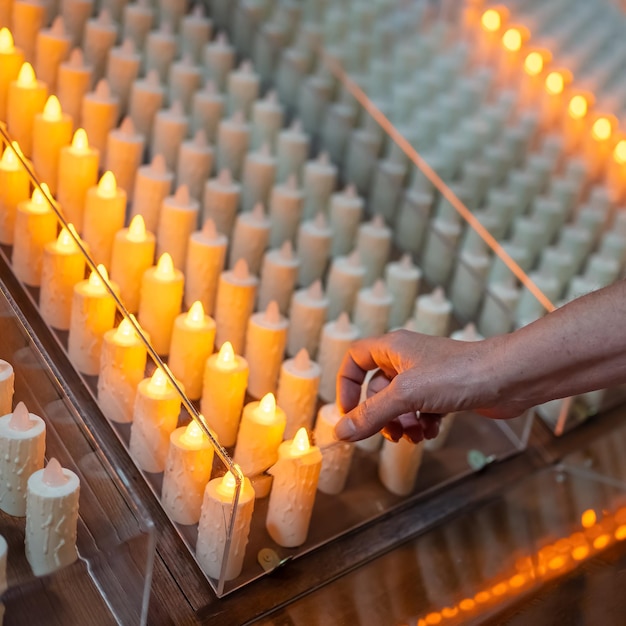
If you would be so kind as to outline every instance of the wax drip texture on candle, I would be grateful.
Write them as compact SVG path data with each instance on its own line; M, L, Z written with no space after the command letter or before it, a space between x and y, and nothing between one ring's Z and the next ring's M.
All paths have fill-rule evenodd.
M290 240L286 240L282 245L279 251L280 253L280 257L286 260L293 260L294 256L293 245Z
M131 221L127 233L127 239L132 242L139 243L146 241L146 230L144 218L140 215L136 215Z
M8 426L11 430L22 432L26 432L32 428L33 424L30 418L28 410L24 402L19 402L16 406L9 421Z
M203 225L202 231L202 235L205 239L210 240L214 240L218 238L218 233L215 224L214 219L208 218Z
M50 95L47 100L44 107L42 114L43 119L50 122L57 122L62 120L62 112L60 103L58 99L55 95Z
M185 184L181 184L176 190L174 197L174 202L181 206L188 206L190 203L190 196L188 186Z
M306 428L302 427L297 431L295 436L292 442L290 447L290 451L293 456L301 456L307 453L310 449L310 444Z
M65 485L68 479L64 473L61 465L57 459L53 457L50 460L43 471L42 478L43 483L50 487L59 487Z
M281 322L281 318L280 311L278 304L275 300L271 300L268 305L265 311L264 318L265 322L270 325L277 325Z
M27 62L24 62L21 67L17 79L17 84L20 88L31 89L37 87L37 82L36 78L35 73L31 64Z
M56 37L63 37L65 34L65 30L63 17L61 15L57 15L53 21L49 30L50 34Z
M13 53L15 49L14 42L12 34L8 28L2 27L0 30L0 54L9 54Z
M163 253L159 259L157 263L156 269L154 275L157 279L165 281L170 281L175 278L175 274L173 261L169 253Z
M245 259L241 258L236 262L232 271L233 276L236 280L240 281L244 281L248 279L250 275L248 265Z
M203 328L205 324L205 314L202 302L198 300L193 303L190 308L187 314L185 319L186 323L189 327L196 328Z
M97 195L102 198L111 199L117 197L117 183L114 174L109 170L103 174L98 184L97 191Z
M135 133L135 127L130 116L126 116L122 121L120 125L119 130L122 134L128 137L132 137Z
M311 366L311 362L309 354L307 348L301 348L296 355L293 361L295 371L305 372L309 370Z
M167 174L167 168L164 156L160 152L153 157L150 166L151 170L157 175L161 176Z
M314 281L311 285L307 290L307 294L310 299L315 300L321 300L324 298L324 294L321 280L319 279Z

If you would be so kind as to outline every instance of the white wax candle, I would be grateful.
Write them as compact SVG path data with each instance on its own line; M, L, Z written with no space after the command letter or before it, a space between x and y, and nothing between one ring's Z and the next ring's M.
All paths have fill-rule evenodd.
M432 293L419 296L416 301L415 322L415 331L436 336L446 336L450 325L452 309L452 304L446 297L442 288L438 287Z
M332 96L333 85L330 79L322 75L312 74L307 77L303 82L300 89L298 105L298 109L302 122L303 127L308 134L314 135L321 126L327 106Z
M304 347L312 357L315 358L323 325L326 319L328 305L328 301L322 290L321 281L317 280L309 287L295 292L291 302L291 307L289 317L290 323L288 333L287 354L293 357Z
M332 258L348 254L355 247L358 229L362 219L364 206L363 198L357 196L355 185L349 185L344 192L338 192L331 195L329 211L330 219L330 227L333 233L331 250Z
M393 494L401 496L409 495L414 489L423 454L423 442L416 444L401 438L397 443L384 440L380 454L378 465L378 472L379 478L385 488Z
M358 292L354 310L354 324L358 329L361 337L375 337L383 335L389 328L389 319L393 298L386 288L384 281L378 279L372 287L365 287Z
M277 98L275 91L269 91L264 99L255 101L252 107L251 133L251 148L256 150L267 144L273 152L276 149L277 139L279 133L283 125L284 117L284 110Z
M573 258L569 251L552 246L544 249L541 255L538 269L542 272L553 275L559 282L559 295L562 293L566 285L572 277L573 273Z
M133 202L131 208L131 217L142 215L147 230L153 233L157 230L161 208L163 201L172 191L174 176L172 172L168 170L163 156L157 153L150 164L139 167L136 174L133 195Z
M106 78L111 88L111 92L119 98L120 108L121 115L126 115L129 109L130 96L133 84L139 75L141 62L141 56L131 38L126 38L121 45L111 48L108 54L106 70Z
M77 475L67 468L62 468L58 461L52 457L46 467L32 474L28 480L25 537L25 551L27 560L36 576L46 576L72 563L77 559L76 542L79 502L80 481Z
M157 71L149 71L144 79L134 81L131 89L129 107L129 114L137 130L147 138L151 137L155 117L157 113L163 105L165 100L165 89L161 84Z
M113 173L119 186L126 192L129 202L132 202L137 171L142 164L145 145L145 139L142 134L137 133L130 117L126 117L122 122L119 128L111 130L108 135L105 168Z
M334 402L336 397L336 378L341 363L352 342L359 338L359 333L357 327L351 323L348 316L344 311L336 321L329 322L324 325L321 336L318 361L322 370L320 382L319 397L326 402Z
M421 252L425 233L426 233L433 204L433 191L426 192L414 189L406 192L398 213L394 230L394 242L400 250L417 255Z
M276 168L276 160L271 154L268 146L264 144L258 152L249 152L245 157L243 166L242 181L242 192L241 205L243 211L251 211L257 203L267 204L272 186L274 185Z
M374 214L382 216L386 222L390 224L394 223L401 195L404 180L406 176L406 166L395 163L389 160L380 160L376 167L370 184L369 211Z
M244 160L246 154L248 149L250 138L250 128L241 112L238 111L233 114L231 118L221 120L217 129L217 167L219 171L226 169L230 170L235 178L239 178L241 174Z
M298 230L297 245L297 252L300 263L298 282L301 286L308 286L323 277L327 269L332 240L332 230L322 212L313 219L302 222Z
M318 412L314 431L316 444L320 447L322 454L322 465L318 485L318 490L326 494L335 495L341 493L345 487L347 480L355 447L351 442L338 442L334 436L335 426L342 416L336 403L323 405Z
M291 47L284 50L280 59L276 77L277 89L281 100L287 107L294 108L297 104L299 91L303 80L307 73L308 67L308 58L306 53L294 47Z
M308 135L304 133L298 120L295 120L290 128L279 131L277 142L277 159L278 163L277 178L277 182L282 183L288 180L290 176L294 175L298 181L302 179L302 172L310 150L310 139Z
M81 113L81 123L86 132L92 145L99 150L102 162L106 162L106 151L108 134L116 126L119 115L119 98L111 93L108 83L104 78L97 83L95 90L86 94L83 99Z
M7 110L7 102L9 87L10 83L17 79L21 67L24 61L24 56L23 51L14 45L13 37L9 29L4 24L0 29L0 120L6 120Z
M161 495L161 502L165 511L174 522L185 525L197 524L200 519L202 502L205 488L210 478L214 453L213 445L197 423L193 419L188 425L175 429L170 436L170 443L167 456Z
M309 445L306 429L301 429L294 438L281 444L278 453L278 462L269 470L274 478L270 494L266 524L267 531L274 541L284 547L296 547L302 545L306 540L315 499L315 495L322 462L322 455L318 447Z
M165 355L169 352L174 322L181 310L184 287L184 277L181 271L176 269L169 254L165 253L159 258L157 265L145 271L142 277L138 315L139 322L151 337L152 344L158 354Z
M255 31L263 16L265 11L264 4L255 0L243 0L241 10L234 11L232 24L234 44L239 53L247 58L251 55Z
M372 177L377 161L377 156L380 144L375 135L364 129L360 128L355 130L351 133L346 152L346 178L353 183L360 194L366 194L369 190Z
M389 318L389 329L399 328L410 318L413 312L421 278L421 270L414 265L409 254L405 254L399 261L387 264L385 271L385 281L389 292L392 297L392 303Z
M71 38L65 32L63 21L60 15L54 19L50 28L40 30L36 35L35 54L35 72L40 79L46 83L52 93L56 93L57 81L57 73L60 65L69 55L71 44Z
M178 47L177 37L173 32L172 25L166 21L162 21L158 30L151 30L146 37L145 48L144 63L146 72L156 71L162 84L166 82L169 68L176 56Z
M618 260L604 257L600 254L596 253L589 257L585 270L585 277L591 281L602 286L608 285L616 281L618 277L620 265Z
M164 109L156 113L151 136L150 147L150 152L151 158L158 154L163 154L167 166L171 171L176 171L178 155L181 144L188 134L189 128L189 118L184 112L182 105L179 101L174 101L169 109Z
M522 247L511 242L506 242L501 245L510 258L519 265L522 270L526 271L530 268L529 258L529 254L525 247ZM489 274L488 283L501 282L514 275L506 263L499 257L499 256L494 255L491 268Z
M18 158L16 151L20 148L15 144L5 148L0 161L0 243L10 245L14 243L15 225L18 205L29 199L30 178Z
M215 321L209 316L205 314L201 301L195 301L187 313L180 314L175 320L173 329L169 354L168 364L173 374L183 384L187 397L193 400L199 399L202 394L203 379L205 362L212 353L215 337Z
M11 412L14 390L14 383L15 377L12 365L7 361L0 359L0 417Z
M93 0L61 0L61 13L66 31L70 34L73 46L77 46L81 44L86 23L93 12L94 8Z
M278 305L280 312L284 315L288 314L293 291L296 283L300 261L294 254L291 243L287 240L280 248L268 251L264 256L260 276L260 284L258 298L258 308L264 311L271 301L275 301Z
M204 64L207 73L207 77L211 78L222 92L226 90L228 76L235 64L235 48L229 44L228 39L225 33L219 33L214 41L205 46L204 51Z
M144 379L147 357L147 348L138 336L129 320L123 319L117 328L108 330L103 336L100 367L97 388L98 404L106 418L116 423L128 423L132 421L137 388L140 382Z
M329 305L326 319L333 320L343 312L350 314L354 307L358 291L363 287L366 271L359 254L357 250L347 257L336 257L331 263L327 286Z
M208 143L205 130L199 130L195 134L192 140L183 141L180 145L177 162L177 171L176 178L178 186L184 185L188 188L190 196L199 202L202 198L205 184L213 169L214 157L214 150Z
M164 472L169 444L170 435L176 429L181 406L180 396L161 369L156 369L152 377L143 379L138 385L129 442L129 452L132 458L141 469L147 472L157 473Z
M247 361L241 356L235 355L231 342L225 341L218 353L211 355L206 361L204 373L201 403L201 412L210 428L214 431L220 444L228 448L235 444L247 386L249 369Z
M23 0L17 0L13 4L11 24L10 24L16 46L23 50L26 62L35 63L36 41L37 33L41 30L46 22L46 8L43 3Z
M303 183L305 195L304 218L312 218L320 212L326 214L330 197L336 187L338 171L336 166L331 163L327 153L321 153L317 159L307 161L304 166L303 173Z
M85 261L82 254L71 235L63 228L56 241L50 243L45 246L42 263L41 282L39 297L39 306L40 312L45 322L54 328L65 330L69 329L74 285L83 279L85 270Z
M108 54L115 44L117 36L117 25L107 10L101 10L97 16L88 20L85 26L83 37L83 48L87 62L93 65L92 84L94 84L105 76Z
M336 163L343 163L345 150L355 119L355 109L349 104L339 102L331 104L326 108L323 122L321 128L321 141L325 150L327 150L332 161Z
M213 26L211 19L206 17L204 8L202 4L196 4L190 13L182 18L180 22L180 35L181 51L183 55L188 55L196 63L201 63L203 50L210 40Z
M226 546L228 538L236 488L236 483L232 473L228 472L223 478L216 478L208 483L204 496L196 546L196 556L200 565L205 573L212 578L219 579L225 566L224 579L229 580L235 579L241 574L254 506L255 492L248 478L244 477L237 503L233 535L230 539L230 549L226 554Z
M215 142L219 123L223 116L223 112L225 107L225 99L223 95L217 92L215 85L212 80L207 80L203 89L195 92L192 97L191 114L191 128L194 133L200 130L205 130L209 142Z
M380 216L376 215L371 222L363 223L358 229L356 248L360 255L361 259L366 271L364 279L365 286L370 286L383 275L385 266L388 261L391 248L391 230L385 224L383 220Z
M295 242L297 230L301 219L304 203L304 195L303 190L299 189L296 178L292 174L284 184L278 184L273 187L270 194L269 205L270 231L270 246L274 248L279 246L286 241Z
M203 75L202 68L194 63L188 56L183 56L182 59L171 64L168 71L168 98L170 102L180 101L185 112L191 113L193 95L199 89L202 82Z
M461 233L461 226L458 221L451 221L438 217L432 221L430 230L427 234L422 260L422 268L426 277L434 284L446 284L453 267L455 252Z
M0 471L3 478L0 488L0 509L9 515L22 517L26 514L27 482L32 473L42 468L44 464L46 422L38 416L29 412L24 403L19 402L12 413L8 412L3 414L0 418L0 448L3 452L0 456Z
M278 384L277 401L285 412L287 421L284 435L286 439L292 438L301 427L311 430L314 419L321 372L320 366L309 358L309 354L303 347L294 358L285 360L281 367Z
M284 45L286 37L286 26L284 21L273 20L261 24L255 35L252 56L254 62L254 66L260 77L263 85L271 83L278 62L279 52Z
M84 63L83 54L81 48L74 48L70 54L68 60L59 65L57 76L57 85L56 94L61 104L63 110L72 117L73 125L75 128L80 126L81 118L82 102L84 97L88 92L91 84L91 75L92 67Z
M155 20L154 10L150 4L149 0L138 0L137 2L124 5L122 22L123 28L123 40L129 39L133 41L134 45L137 50L144 50L147 36L151 29Z
M249 61L244 61L238 69L228 73L226 90L227 94L227 103L228 113L232 115L235 111L240 111L244 114L246 118L250 117L253 105L258 96L260 88L260 80L259 75L255 73Z
M450 288L450 299L456 313L465 319L473 319L478 311L484 290L490 265L490 259L484 246L480 246L475 250L463 250L460 254L453 275Z
M531 211L531 217L537 221L541 227L541 240L543 246L550 244L555 238L558 232L565 222L567 217L564 204L556 198L542 196L535 198Z
M39 286L41 278L41 271L44 247L49 243L55 240L57 231L57 218L43 194L50 196L46 183L42 183L42 192L36 187L30 201L21 202L17 208L14 242L11 260L14 274L27 285Z
M574 224L568 224L562 228L559 237L557 244L559 248L565 249L571 253L573 258L573 274L578 273L585 261L593 245L593 236L588 230L580 225Z
M258 401L248 403L244 408L234 453L234 461L240 466L243 473L250 477L262 473L278 460L278 448L282 441L286 422L286 417L284 411L276 405L274 396L270 393Z
M257 204L251 212L239 214L236 220L232 238L228 265L232 268L241 259L245 260L251 272L258 275L260 271L264 253L268 246L269 241L270 223L261 204Z
M489 337L495 335L510 332L513 326L513 315L518 303L520 294L520 289L516 286L512 277L508 280L501 283L492 283L488 286L479 318L478 327L482 335Z
M217 231L223 234L227 237L230 237L233 229L241 193L241 185L233 180L230 170L221 170L217 177L209 180L205 183L203 201L203 220L211 219L215 224Z
M215 306L216 334L216 347L221 347L225 341L230 341L236 353L242 353L244 349L247 325L248 319L253 311L258 283L258 279L249 272L246 260L241 259L232 270L223 272L220 276Z

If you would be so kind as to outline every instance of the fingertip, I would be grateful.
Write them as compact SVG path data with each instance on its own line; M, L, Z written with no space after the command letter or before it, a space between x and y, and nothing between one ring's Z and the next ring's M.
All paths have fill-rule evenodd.
M335 438L340 441L352 441L356 439L357 430L354 421L348 417L344 417L335 425L334 434Z

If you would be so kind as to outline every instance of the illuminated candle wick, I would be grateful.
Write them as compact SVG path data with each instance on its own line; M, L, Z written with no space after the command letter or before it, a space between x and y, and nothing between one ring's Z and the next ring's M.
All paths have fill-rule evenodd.
M19 168L20 162L15 151L13 146L7 146L2 154L2 158L0 162L0 166L4 169L14 171Z
M140 215L136 215L131 221L128 229L127 238L128 240L136 243L140 243L146 241L146 230L144 218Z
M261 421L266 423L270 423L274 420L276 411L276 404L274 395L271 393L267 393L259 402L257 414Z
M616 145L614 149L613 155L615 160L618 164L622 165L626 164L626 140L622 139Z
M46 183L42 183L41 188L35 187L32 194L29 209L34 212L39 213L46 213L49 209L48 199L50 195L49 189Z
M86 131L82 128L78 128L75 132L73 136L71 147L72 151L77 154L85 154L89 152L89 146L88 137Z
M33 68L31 64L27 62L22 64L19 72L17 80L17 84L20 88L24 88L29 89L37 87L37 82Z
M226 498L232 499L234 495L236 487L236 481L234 475L228 470L217 487L217 490L220 495Z
M117 193L117 185L116 180L114 174L110 171L106 171L101 178L98 184L97 191L97 195L103 198L111 199L116 197Z
M203 306L200 301L195 301L190 308L186 316L185 321L188 326L194 328L203 328L205 324L205 315Z
M222 346L220 350L216 359L220 369L226 370L233 369L237 367L237 362L233 347L230 341L226 341Z
M104 281L108 281L108 273L106 267L102 264L97 265L98 272L94 271L90 273L88 281L89 286L94 293L107 293L105 286Z
M42 114L43 119L50 122L57 122L62 120L62 111L60 103L58 99L55 95L51 95L47 100Z
M128 345L134 343L136 334L135 330L130 320L123 318L115 332L115 339L120 343Z
M14 42L13 37L9 29L5 27L0 29L0 54L9 54L14 52Z
M77 250L76 243L67 229L63 228L59 234L57 241L57 250L63 252L73 252Z
M198 448L202 445L205 438L206 437L200 426L192 419L181 436L179 441L184 445L193 448Z
M157 368L151 378L147 386L148 391L155 395L163 395L168 391L169 382L166 375L161 368Z
M291 453L296 456L300 456L304 454L310 450L310 444L308 436L306 429L302 426L297 432L294 438L290 447Z
M158 261L155 273L155 277L160 280L169 281L173 280L175 277L175 272L172 258L167 252L161 255Z

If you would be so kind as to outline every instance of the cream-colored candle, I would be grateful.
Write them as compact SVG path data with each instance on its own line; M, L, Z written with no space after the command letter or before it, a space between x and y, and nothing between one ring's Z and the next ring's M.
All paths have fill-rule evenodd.
M275 393L279 374L285 351L288 325L287 319L281 315L276 302L272 300L265 310L251 316L248 322L246 336L245 357L249 364L249 370L248 393L255 398L260 398L269 393Z
M360 255L361 259L366 271L364 279L364 286L371 286L375 281L383 276L385 266L389 259L391 247L391 230L386 226L381 216L375 215L371 222L365 223L358 227L357 244L356 248Z
M230 170L235 178L240 178L243 166L244 159L248 149L250 138L250 128L241 112L237 111L228 119L223 119L219 124L217 130L217 167L219 171L226 169Z
M66 30L71 37L73 46L77 46L81 44L86 23L94 11L94 4L93 0L61 0L61 12Z
M142 277L138 316L139 322L151 337L153 346L159 355L168 355L174 323L181 310L184 287L184 277L182 272L174 267L173 262L169 254L165 253L160 257L156 265L145 271Z
M136 464L144 471L153 473L164 472L170 436L177 426L181 405L180 396L163 371L159 367L150 378L145 378L139 383L135 402L129 444L129 452Z
M331 163L327 153L320 153L317 159L307 161L304 166L303 173L303 183L305 195L304 218L312 218L320 212L326 214L330 198L335 189L337 182L338 171L336 166Z
M155 71L159 77L159 80L163 83L167 82L168 71L177 54L178 44L177 38L172 29L172 25L166 21L160 23L159 28L151 31L147 34L144 51L144 63L146 72Z
M342 492L347 480L355 447L351 442L338 442L334 435L335 424L341 419L342 414L335 403L323 405L317 415L314 432L316 444L320 447L322 454L322 464L317 489L325 494L335 495Z
M300 90L298 107L303 127L307 133L314 135L321 126L326 108L333 95L333 85L330 79L318 73L309 75L304 81ZM349 180L353 180L350 172L347 177Z
M270 192L275 180L276 160L271 154L268 146L265 144L256 152L249 152L244 159L242 179L242 192L241 205L243 211L251 211L258 202L266 205L269 199Z
M377 337L383 335L389 328L389 320L393 299L382 280L377 280L372 287L365 287L358 292L354 310L354 323L358 329L361 337Z
M283 52L280 59L276 79L278 92L281 100L287 107L294 108L297 104L299 91L304 78L306 76L308 67L308 54L296 47L290 47Z
M417 255L421 252L424 238L428 226L433 203L433 192L410 189L405 195L397 216L394 231L394 242L400 250Z
M180 102L175 100L169 108L158 111L155 116L151 135L150 148L150 152L151 158L158 154L162 154L169 169L176 172L178 153L181 145L188 133L189 125L189 117L185 114Z
M409 495L414 489L423 454L423 442L415 444L402 438L396 443L384 439L378 462L378 473L380 481L387 490L396 495L403 496Z
M362 219L364 206L363 198L357 196L355 185L348 185L344 191L331 194L329 210L330 226L332 233L332 242L331 251L332 257L342 256L350 253L355 247L358 230Z
M15 374L12 365L7 361L0 359L0 417L11 412L13 399Z
M18 204L15 225L15 233L11 259L13 271L17 278L26 284L32 286L40 286L42 263L44 249L47 244L55 240L57 232L57 218L44 195L51 197L46 184L42 182L42 189L35 188L30 201L25 201Z
M286 417L284 411L277 406L273 394L269 393L260 400L248 403L244 408L233 458L246 476L251 477L255 476L266 470L278 460L278 449L283 439L283 435L286 423Z
M106 153L108 134L116 126L119 115L119 98L111 93L108 83L104 78L97 83L95 90L86 94L83 99L81 111L81 123L86 132L92 145L99 150L102 163L106 162Z
M298 282L301 286L308 286L316 280L322 279L326 272L330 255L332 239L332 230L324 214L320 212L313 219L302 222L298 230L297 243L297 252L300 263Z
M140 214L132 219L128 228L121 229L115 234L111 256L111 279L119 285L120 298L128 311L135 313L138 309L139 303L141 279L145 271L153 265L155 252L155 238L153 234L146 231L144 220Z
M133 40L134 45L137 50L144 50L147 36L156 20L155 12L149 0L139 0L134 3L126 4L123 9L123 16L121 21L123 28L123 40Z
M87 375L97 375L99 371L103 337L106 332L113 328L115 319L116 305L114 298L107 289L103 281L108 281L107 269L102 265L98 265L98 273L92 271L88 280L79 281L74 287L68 338L68 355L75 368L80 372ZM117 285L109 283L114 292L118 291Z
M129 114L137 130L147 138L151 138L155 117L157 113L163 105L165 100L165 89L161 84L157 71L148 71L145 78L134 81L131 89L129 107Z
M35 115L43 111L47 99L48 89L45 83L37 79L30 63L26 62L21 66L17 79L9 83L6 119L8 130L14 140L18 142L24 154L30 158L32 152L33 129Z
M322 370L320 382L319 397L326 402L334 402L336 397L336 380L340 365L352 342L359 338L359 333L357 327L351 323L348 316L344 311L336 321L329 322L324 325L321 336L318 361Z
M385 268L385 280L388 290L392 297L392 303L389 318L389 329L399 328L412 316L419 287L421 276L421 270L414 265L409 254L405 254L399 261L390 263Z
M437 336L446 336L450 325L452 310L451 302L446 298L444 290L438 286L432 293L420 295L416 300L415 321L415 326L414 331L422 333Z
M224 579L228 581L237 578L241 573L249 534L255 499L255 492L248 478L244 477L238 499L234 525L228 553L226 551L234 500L237 487L235 477L228 471L223 478L217 478L209 482L205 490L198 530L198 537L196 547L196 557L203 571L213 579L219 579L224 569Z
M196 63L200 63L202 59L203 48L208 44L211 37L213 23L205 14L205 10L203 5L198 3L193 8L191 12L183 17L180 22L181 50L183 55L188 55Z
M61 15L54 19L50 28L40 30L36 35L35 56L35 71L38 77L48 85L49 89L52 93L56 93L58 68L62 62L66 60L69 55L71 46L71 38L66 33Z
M12 413L8 412L0 417L0 473L3 479L0 485L0 509L9 515L23 517L26 513L27 482L32 473L42 468L44 464L45 442L45 432L46 428L44 420L38 416L29 412L23 402L19 402Z
M18 205L29 198L30 180L26 171L22 165L16 152L19 148L14 142L12 146L6 146L0 160L0 243L10 245L14 243L15 225Z
M214 453L213 445L197 423L193 419L188 425L175 429L170 436L170 443L167 455L161 495L161 502L165 511L174 522L185 525L196 524L200 521L201 509L205 488L210 478Z
M103 174L98 185L87 190L85 205L82 235L89 246L92 257L97 263L110 267L113 244L116 234L124 225L126 206L126 192L118 187L115 177L112 172L108 171Z
M461 234L461 225L456 219L452 220L437 216L431 223L431 227L427 234L422 260L422 268L429 281L436 284L446 284L453 267L454 253Z
M283 130L278 134L277 145L277 159L278 163L277 178L277 182L282 183L288 180L291 175L295 176L297 181L301 181L303 169L307 160L310 148L310 138L302 129L299 121L295 120L289 128Z
M207 75L218 87L223 93L226 89L228 76L234 67L235 61L235 50L233 46L229 44L227 35L222 32L217 35L215 40L204 47L204 65L206 69Z
M278 384L277 399L278 404L282 407L286 414L287 422L284 435L287 439L292 438L302 426L310 431L314 419L321 372L320 366L309 358L309 354L303 347L294 358L285 360L281 367Z
M264 257L260 275L260 283L258 299L258 308L264 310L272 300L278 304L280 312L284 315L288 314L293 291L296 283L300 261L294 254L291 243L288 239L280 248L268 251Z
M268 246L269 241L270 223L266 215L262 204L257 204L251 212L239 214L236 220L232 238L228 265L232 268L236 262L242 259L246 261L251 272L258 275L260 271L264 253Z
M214 151L207 141L205 130L199 130L195 134L192 140L183 141L180 146L177 162L177 171L176 178L178 186L186 185L189 191L191 197L198 201L202 200L205 183L209 177L213 169L214 157Z
M276 543L284 547L296 547L302 545L306 540L315 499L316 491L322 463L322 455L318 446L311 446L305 429L300 429L292 440L288 440L281 444L278 453L279 457L277 463L269 470L274 478L269 500L266 527L269 534Z
M490 265L490 259L487 253L486 246L481 245L472 250L462 250L454 270L450 288L450 299L456 313L464 319L475 319L482 299Z
M214 223L217 231L230 238L233 229L241 193L241 185L234 180L229 169L220 170L218 177L207 180L204 187L203 204L203 220L211 219Z
M210 428L215 431L218 441L225 447L231 447L235 444L246 392L249 368L246 360L242 357L235 354L231 342L225 341L218 353L211 355L206 361L204 372L201 406L201 412Z
M292 174L285 183L274 185L270 193L269 206L270 232L270 247L275 248L287 241L295 244L298 226L301 220L304 203L304 191L298 187L297 178Z
M106 78L110 86L112 93L119 98L120 110L121 115L126 115L129 109L130 96L133 84L139 75L141 62L141 54L137 52L132 39L124 39L121 45L111 48L108 54L108 58L106 68Z
M31 63L35 63L36 41L37 33L40 32L46 22L46 8L44 4L40 2L31 0L18 0L13 2L11 25L11 30L17 47L21 48L24 52L25 60Z
M143 216L147 231L156 232L158 226L161 207L164 199L171 194L174 178L174 174L168 170L163 156L157 154L149 164L139 167L136 174L131 211L131 217L139 215Z
M173 374L184 386L187 397L192 400L201 399L205 362L212 353L215 339L215 321L205 313L201 301L195 301L187 313L180 314L175 320L170 346L168 364Z
M177 189L175 194L164 199L162 203L157 231L157 255L160 256L167 251L171 257L176 269L184 269L189 238L198 221L199 207L198 201L190 197L188 189L185 184Z
M202 68L198 65L188 56L183 56L180 60L172 63L168 71L168 98L170 102L180 101L184 109L187 113L191 113L192 102L194 93L199 89L202 82L203 75Z
M55 458L51 458L45 468L37 470L28 478L25 538L25 549L26 557L35 575L42 576L50 574L74 562L78 557L76 541L79 505L80 480L74 472L61 466Z
M252 125L251 148L258 149L267 144L273 152L275 152L278 134L283 126L284 116L284 110L282 106L279 102L275 91L269 91L264 99L255 101L252 108Z
M375 135L367 130L360 128L352 131L347 147L346 162L346 166L347 180L351 180L361 194L366 194L369 190L370 184L377 161L377 155L380 147L380 143Z
M129 202L132 202L137 171L142 164L145 145L145 139L142 134L137 133L130 117L126 117L117 129L111 130L108 135L105 168L113 173L119 187L125 191Z
M215 225L212 220L208 219L201 230L192 233L189 239L185 264L185 275L186 279L184 301L188 308L194 301L199 300L208 314L213 314L219 277L224 267L227 243L227 238L216 231Z
M108 330L103 337L100 366L97 388L98 404L106 418L117 423L128 423L132 422L135 399L138 385L144 378L147 359L147 349L144 343L137 334L130 321L124 317L117 328Z
M88 137L84 129L80 128L74 133L71 145L60 149L59 159L57 197L60 206L67 221L75 225L78 232L83 232L84 213L88 190L96 186L99 166L99 151L89 145Z
M369 210L373 213L381 216L389 223L394 223L406 172L406 165L395 163L388 159L378 161L370 186L370 193Z
M24 56L23 51L16 47L14 43L13 37L9 29L4 26L0 30L0 120L6 121L7 117L7 104L9 88L10 83L17 79L24 60Z
M84 97L90 90L92 67L84 62L83 54L81 48L74 48L70 54L68 60L59 65L57 76L57 86L56 93L63 111L72 117L74 128L80 127L81 122L82 101Z
M363 286L366 271L359 254L356 250L349 257L338 257L332 260L327 285L329 304L327 318L331 320L337 318L342 311L351 314L358 292Z
M83 279L85 270L85 261L81 251L70 234L66 229L62 229L56 241L50 243L45 246L42 261L41 284L39 296L39 306L40 312L45 322L54 328L65 330L69 329L74 285Z
M212 80L207 80L202 90L197 90L193 95L191 109L191 128L193 133L203 130L206 132L207 138L211 143L215 142L217 134L217 129L225 108L225 97L218 92Z
M236 353L240 353L244 351L248 319L253 312L258 284L258 278L249 272L246 260L240 259L232 270L222 272L219 280L215 307L216 333L216 347L221 347L225 341L230 341Z
M310 287L297 291L292 298L289 319L290 323L288 331L287 354L293 358L302 348L306 349L313 359L316 355L323 326L326 320L328 305L328 300L323 292L321 281L317 280Z
M258 74L254 72L252 65L249 61L244 61L237 70L230 71L227 78L227 84L226 88L228 113L231 115L237 111L242 111L246 118L250 117L252 111L252 107L259 94L260 86L260 79Z
M109 52L115 44L118 29L117 25L106 10L101 10L97 16L88 20L85 26L83 37L83 47L85 54L85 58L93 67L92 84L94 84L105 76L107 60Z

